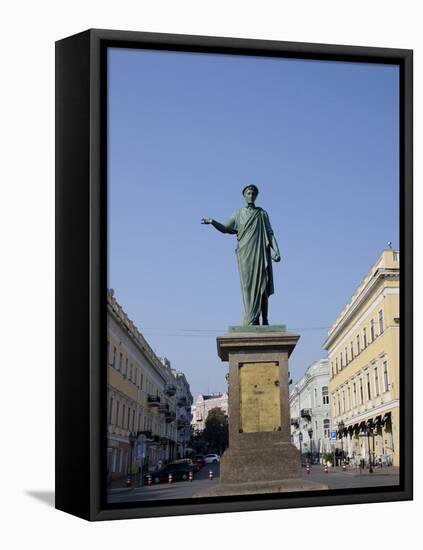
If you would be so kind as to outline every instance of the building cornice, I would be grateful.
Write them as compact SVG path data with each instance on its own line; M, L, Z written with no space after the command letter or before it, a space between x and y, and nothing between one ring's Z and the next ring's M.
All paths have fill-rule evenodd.
M143 336L126 314L123 309L112 296L108 292L108 310L115 321L127 335L132 342L150 362L150 363L161 377L166 382L168 377L164 366L158 357L154 352Z
M399 269L385 268L379 268L374 275L357 295L354 295L351 301L344 309L330 330L327 338L323 345L324 349L328 350L334 342L346 328L359 309L379 284L389 279L399 279Z

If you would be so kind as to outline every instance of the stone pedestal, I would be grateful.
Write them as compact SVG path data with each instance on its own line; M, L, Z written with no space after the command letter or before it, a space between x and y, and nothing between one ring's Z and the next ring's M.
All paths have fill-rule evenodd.
M221 460L220 471L220 484L212 490L196 496L204 496L326 489L324 485L312 483L301 479L301 468L299 451L290 442L289 380L288 375L288 359L301 336L288 332L284 326L259 327L232 327L227 335L216 338L218 354L222 361L229 361L229 447L225 452Z

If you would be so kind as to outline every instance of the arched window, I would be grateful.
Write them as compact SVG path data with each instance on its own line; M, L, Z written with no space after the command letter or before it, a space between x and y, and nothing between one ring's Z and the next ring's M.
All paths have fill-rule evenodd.
M322 388L322 393L323 405L325 405L329 404L329 395L328 388L329 387L325 386L323 387Z

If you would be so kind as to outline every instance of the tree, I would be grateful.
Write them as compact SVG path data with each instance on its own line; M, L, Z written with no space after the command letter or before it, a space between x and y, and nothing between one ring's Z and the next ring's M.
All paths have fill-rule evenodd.
M210 410L205 423L205 428L202 435L209 447L221 455L228 445L228 420L223 410L219 408L215 408Z

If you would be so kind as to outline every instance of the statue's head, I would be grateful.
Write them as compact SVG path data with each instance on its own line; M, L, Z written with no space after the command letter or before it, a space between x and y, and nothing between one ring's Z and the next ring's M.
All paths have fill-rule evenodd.
M253 184L249 184L244 187L242 192L247 204L254 204L254 203L259 192L258 187Z

